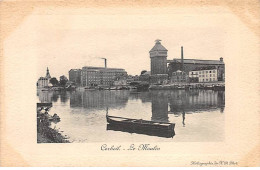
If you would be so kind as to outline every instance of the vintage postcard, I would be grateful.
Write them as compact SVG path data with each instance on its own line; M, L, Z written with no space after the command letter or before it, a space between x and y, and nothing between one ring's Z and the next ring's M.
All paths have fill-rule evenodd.
M4 0L0 2L1 82L1 97L0 166L142 166L229 167L260 166L260 107L259 103L260 65L259 28L260 2L243 0L233 1L197 1L193 0L175 1L162 0L140 1L28 1L12 1Z

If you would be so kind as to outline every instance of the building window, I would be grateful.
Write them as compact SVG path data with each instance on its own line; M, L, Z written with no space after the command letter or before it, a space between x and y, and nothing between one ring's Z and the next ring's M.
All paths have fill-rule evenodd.
M215 70L213 70L213 73L215 73Z
M208 71L205 72L208 73Z
M211 73L211 71L208 72Z

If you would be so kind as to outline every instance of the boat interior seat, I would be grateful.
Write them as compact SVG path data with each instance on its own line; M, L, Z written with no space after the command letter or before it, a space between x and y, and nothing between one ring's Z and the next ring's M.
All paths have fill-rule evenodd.
M119 118L113 118L114 120L121 121L125 121L129 119Z
M169 126L169 124L161 124L159 125L165 126Z

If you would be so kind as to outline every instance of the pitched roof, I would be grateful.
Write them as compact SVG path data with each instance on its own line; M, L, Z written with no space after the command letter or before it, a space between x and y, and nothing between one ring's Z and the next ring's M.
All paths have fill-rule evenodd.
M207 65L215 64L222 65L225 63L219 60L206 60L190 59L183 59L183 63L186 64L209 64ZM181 59L174 59L172 60L169 61L172 62L181 63Z
M72 69L69 71L81 71L81 69Z
M103 71L125 71L125 69L119 68L112 68L98 67L89 66L85 66L81 68L83 69L81 70L88 69L100 71L102 70Z
M198 67L192 70L193 71L206 70L212 70L217 68L214 66L208 66L206 67Z
M150 51L150 52L153 51L168 51L162 44L161 46L160 40L156 40L156 44L154 46Z

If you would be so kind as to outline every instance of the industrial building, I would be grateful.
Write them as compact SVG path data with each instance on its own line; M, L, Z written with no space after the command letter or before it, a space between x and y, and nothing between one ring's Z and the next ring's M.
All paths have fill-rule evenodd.
M149 51L150 55L151 65L151 70L150 83L153 84L164 84L170 81L171 82L180 82L189 81L189 78L194 79L195 75L187 76L189 75L191 71L195 71L199 70L203 68L205 69L211 67L212 68L216 69L217 74L217 77L207 78L203 78L203 77L199 78L198 76L198 80L199 82L203 82L203 80L204 79L204 82L211 81L224 81L225 79L225 64L222 57L218 60L211 60L189 59L184 59L184 54L183 47L181 47L181 58L175 58L172 60L167 60L167 54L168 50L161 44L161 40L157 40L154 42L156 42L153 48ZM205 73L205 77L207 72L206 69L204 73L201 72L201 77ZM182 74L180 80L180 73ZM207 76L214 76L211 74Z
M119 68L115 68L97 67L89 67L87 66L82 68L81 77L81 86L112 86L116 77L123 76L127 76L127 72L123 69Z
M80 85L81 83L81 69L71 69L69 72L69 81L73 82L77 85Z
M168 66L168 73L171 78L173 72L175 72L179 70L184 71L187 75L192 71L198 70L202 68L214 67L218 72L218 81L224 81L225 79L224 74L225 76L225 64L222 57L218 60L209 60L191 59L184 59L183 52L183 47L181 50L181 59L176 59L176 58L172 60L167 60Z

